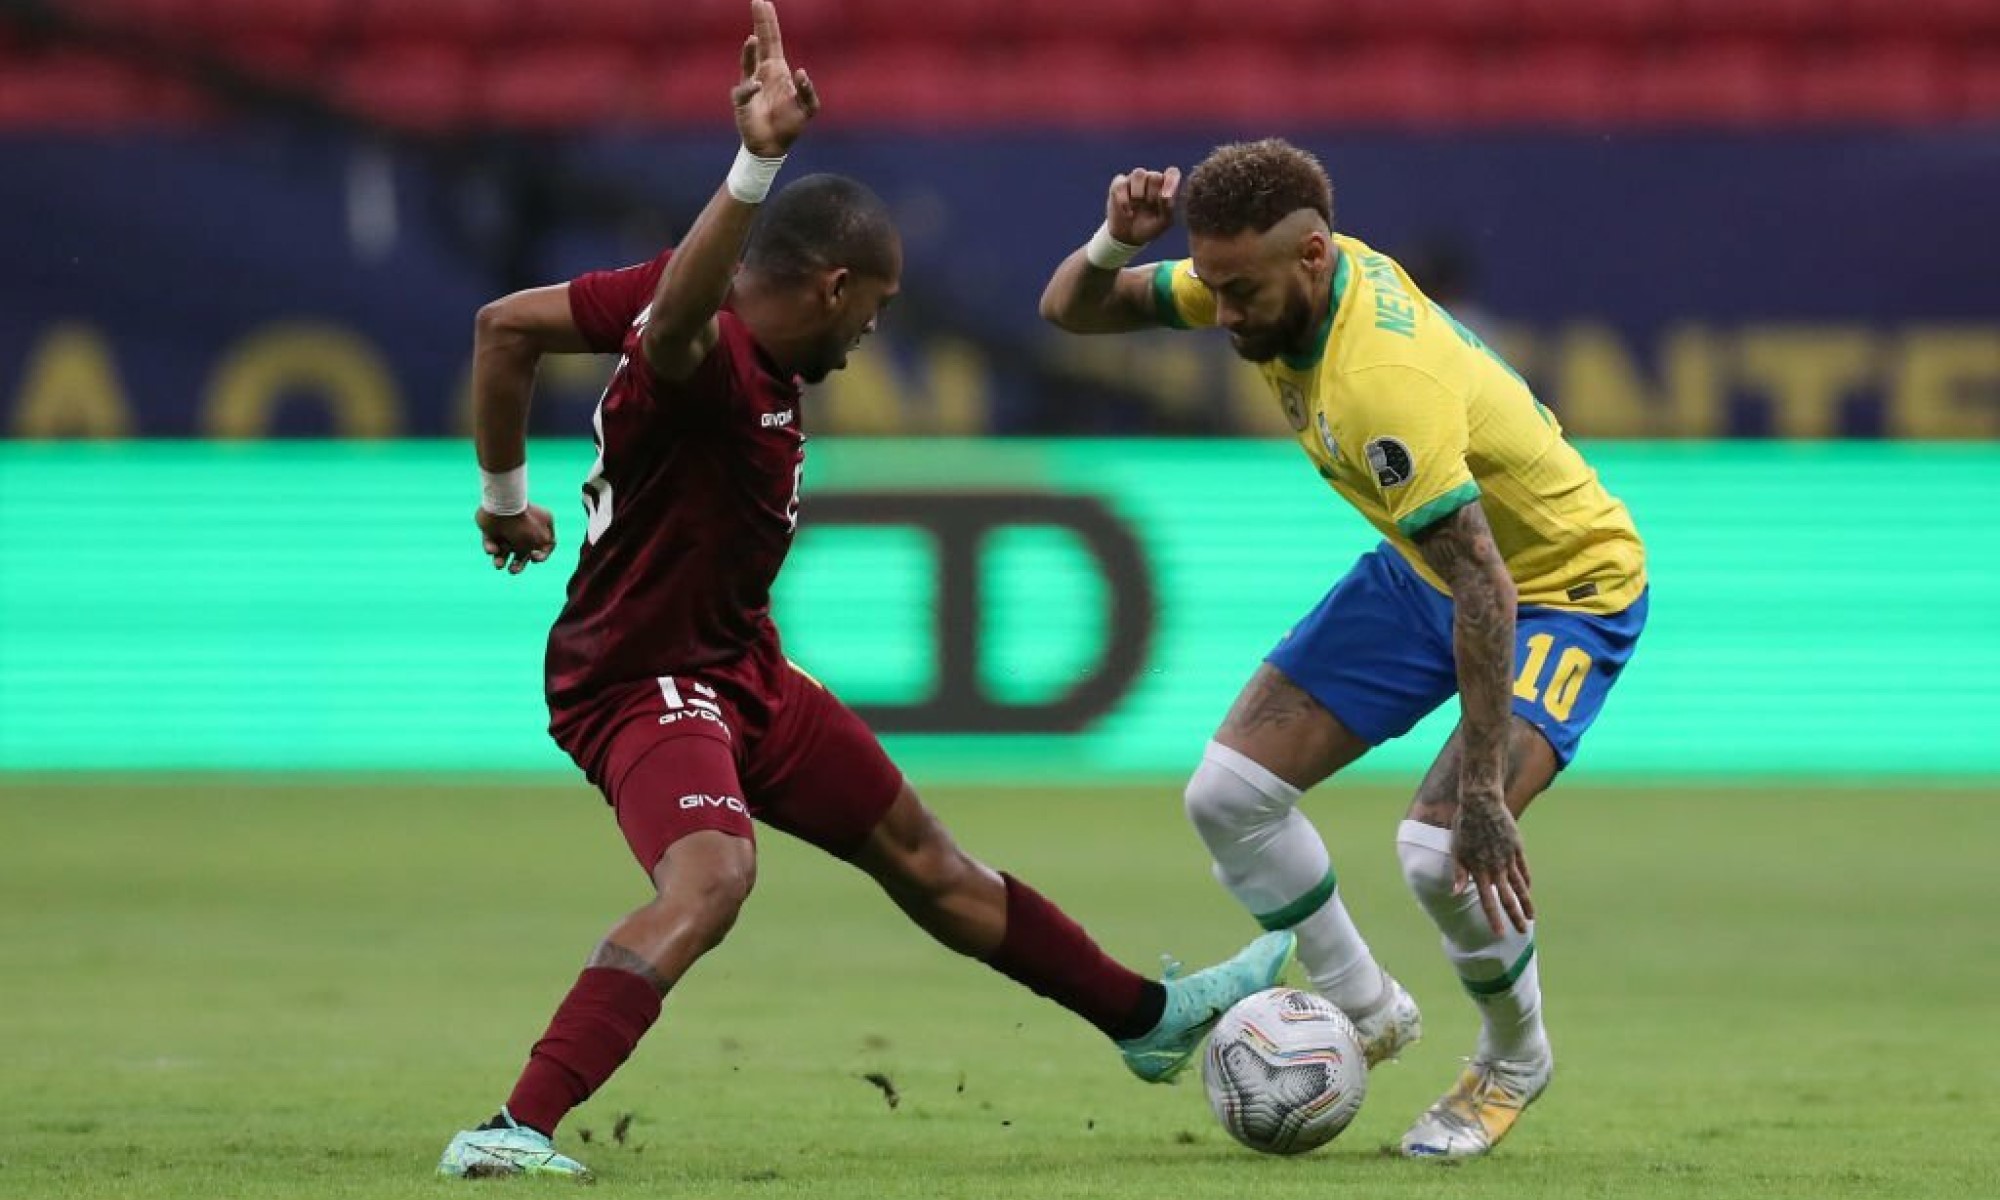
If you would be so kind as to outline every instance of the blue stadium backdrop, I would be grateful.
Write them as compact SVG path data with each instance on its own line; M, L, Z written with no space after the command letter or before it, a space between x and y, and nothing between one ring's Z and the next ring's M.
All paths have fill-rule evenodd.
M1354 135L1301 138L1329 162L1344 227L1392 253L1454 243L1470 265L1459 314L1485 327L1579 434L1604 437L1841 436L1971 439L2000 437L2000 247L1990 228L2000 169L1989 129L1911 133ZM216 132L89 137L12 135L0 140L10 174L34 185L0 189L0 432L18 435L439 435L461 430L471 313L503 283L478 268L512 232L495 213L493 182L412 151L245 125ZM1046 269L1094 227L1107 177L1138 162L1190 164L1230 130L1207 135L1018 134L928 138L827 132L801 149L794 170L841 168L873 182L897 208L909 242L908 297L882 346L830 386L826 428L854 433L1277 432L1281 427L1259 387L1213 338L1091 342L1055 338L1034 319ZM710 193L732 150L727 138L593 136L524 145L523 169L612 181L685 217ZM515 251L517 283L651 255L651 237L586 236L566 228ZM553 372L536 428L552 435L582 428L603 367ZM1101 383L1109 391L1085 405L1075 393Z

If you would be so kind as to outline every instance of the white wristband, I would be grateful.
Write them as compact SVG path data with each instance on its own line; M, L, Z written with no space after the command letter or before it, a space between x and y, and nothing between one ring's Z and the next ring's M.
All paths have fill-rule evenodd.
M1118 270L1130 263L1144 247L1125 243L1112 236L1107 220L1093 235L1085 247L1086 258L1091 266L1104 270Z
M481 509L491 514L501 516L517 515L525 511L528 505L527 481L525 463L508 471L494 472L481 469L482 490Z
M735 199L746 204L760 204L765 200L780 169L785 161L785 156L766 158L753 155L745 146L740 148L727 177L726 186Z

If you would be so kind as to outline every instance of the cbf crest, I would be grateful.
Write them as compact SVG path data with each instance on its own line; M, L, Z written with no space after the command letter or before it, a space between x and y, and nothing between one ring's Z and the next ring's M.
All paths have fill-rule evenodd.
M1339 447L1325 412L1321 410L1316 416L1317 429L1319 437L1329 462L1338 464L1340 460L1340 452Z
M1283 380L1278 383L1279 396L1284 413L1294 433L1304 432L1308 424L1303 393L1297 384L1289 380Z

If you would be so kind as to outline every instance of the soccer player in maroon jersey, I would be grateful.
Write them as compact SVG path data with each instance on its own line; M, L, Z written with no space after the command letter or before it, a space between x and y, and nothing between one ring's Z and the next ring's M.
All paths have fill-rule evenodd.
M1238 999L1275 983L1293 952L1292 934L1265 934L1231 960L1184 978L1152 982L1110 960L1077 924L1032 889L965 854L923 804L855 713L783 657L768 594L797 528L805 435L799 387L840 368L898 290L902 247L885 205L862 184L830 174L803 178L764 202L780 162L820 104L807 75L786 65L774 5L757 0L733 102L744 149L678 248L644 264L508 296L481 310L475 345L476 441L486 489L476 519L493 565L517 572L548 557L555 543L552 515L525 498L525 420L538 358L545 353L621 353L593 423L599 456L584 486L585 543L548 645L546 684L554 737L605 795L656 896L615 923L558 1009L496 1117L453 1138L439 1166L444 1175L588 1174L550 1143L557 1124L616 1071L659 1015L664 994L728 932L755 879L754 818L856 864L926 933L1074 1012L1113 1039L1133 1073L1154 1082L1183 1067L1214 1020Z

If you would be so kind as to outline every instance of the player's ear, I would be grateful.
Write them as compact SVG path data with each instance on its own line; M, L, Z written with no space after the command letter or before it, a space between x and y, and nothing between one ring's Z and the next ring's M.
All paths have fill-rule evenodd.
M1299 249L1299 257L1301 264L1309 270L1316 272L1326 267L1331 258L1332 249L1329 237L1324 231L1312 230L1303 235Z
M848 267L831 268L823 278L822 292L826 307L830 309L837 309L845 302L851 289L852 273Z

